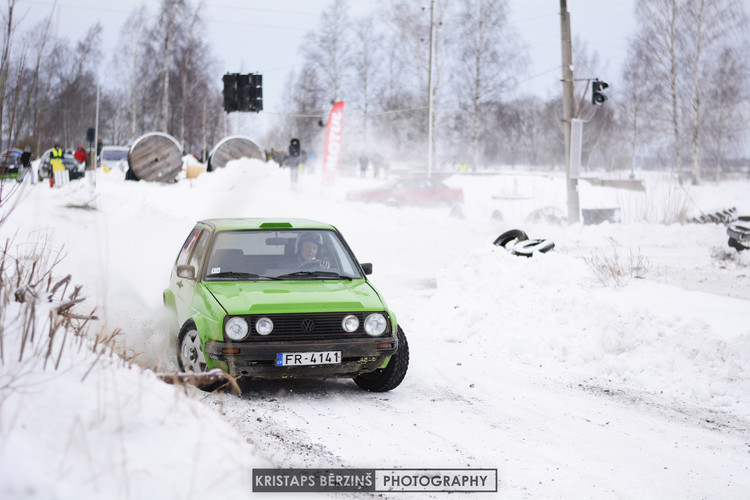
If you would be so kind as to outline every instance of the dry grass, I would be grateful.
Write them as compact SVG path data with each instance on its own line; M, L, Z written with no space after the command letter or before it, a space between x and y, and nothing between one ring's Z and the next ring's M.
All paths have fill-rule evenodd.
M640 254L640 249L635 255L632 249L628 249L628 257L623 257L618 253L617 248L613 246L609 252L602 250L598 252L592 252L589 257L583 257L584 262L589 266L598 282L605 286L613 286L617 287L625 285L633 278L644 278L648 265L647 259Z
M84 375L84 379L103 356L117 356L115 340L120 330L107 334L90 335L88 331L92 321L96 319L95 310L79 312L81 304L85 299L82 295L82 287L73 283L70 274L62 278L55 277L55 271L63 257L63 251L49 251L46 241L27 245L16 251L14 256L11 252L12 241L7 239L0 251L0 366L5 368L0 372L0 405L3 392L22 387L26 376L37 369L59 369L66 348L88 349L96 354L95 360Z

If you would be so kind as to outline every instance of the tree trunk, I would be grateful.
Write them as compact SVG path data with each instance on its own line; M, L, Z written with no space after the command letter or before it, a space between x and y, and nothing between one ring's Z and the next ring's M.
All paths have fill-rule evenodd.
M700 133L701 129L700 116L701 95L702 85L699 74L700 70L700 61L702 52L703 32L703 20L705 8L705 0L700 0L697 18L697 28L696 51L693 69L693 91L694 93L692 101L693 123L692 146L692 184L696 185L700 183L701 171Z

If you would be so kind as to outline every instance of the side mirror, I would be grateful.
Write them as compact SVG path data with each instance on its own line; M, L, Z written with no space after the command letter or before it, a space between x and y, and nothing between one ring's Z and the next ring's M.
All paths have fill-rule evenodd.
M194 266L190 265L178 265L176 271L177 276L181 278L187 278L185 279L195 280L195 270Z
M362 262L361 267L365 275L371 275L373 271L373 267L372 263L363 263Z

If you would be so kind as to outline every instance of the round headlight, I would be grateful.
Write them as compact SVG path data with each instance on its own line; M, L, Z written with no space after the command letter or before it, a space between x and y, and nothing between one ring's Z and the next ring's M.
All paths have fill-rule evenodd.
M387 323L385 317L380 313L374 313L367 316L365 320L364 327L367 334L371 336L380 336L385 332Z
M225 333L228 338L235 341L239 341L245 338L248 332L248 325L245 319L240 317L233 317L226 322L225 327Z
M350 333L354 332L358 329L359 325L359 320L356 316L352 315L347 315L342 322L342 327L346 332Z
M271 319L266 317L262 317L257 320L255 324L255 329L258 334L263 335L267 335L271 333L273 329L273 323Z

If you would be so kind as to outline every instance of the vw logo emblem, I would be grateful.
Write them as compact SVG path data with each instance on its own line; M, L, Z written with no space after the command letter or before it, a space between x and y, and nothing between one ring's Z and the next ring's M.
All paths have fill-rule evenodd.
M309 319L306 319L302 321L301 326L303 330L308 332L313 331L315 326L313 321Z

